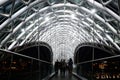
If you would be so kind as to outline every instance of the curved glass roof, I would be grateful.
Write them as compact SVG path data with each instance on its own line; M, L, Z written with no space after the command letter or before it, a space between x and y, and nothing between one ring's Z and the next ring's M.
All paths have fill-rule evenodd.
M120 21L120 6L120 1L118 0L1 0L0 3L0 48L9 50L16 46L20 46L26 43L41 41L48 43L52 48L54 54L53 59L54 57L54 60L62 58L69 59L67 58L73 57L73 54L75 49L78 45L78 44L91 42L92 43L98 43L115 48L115 49L120 50L119 44L120 38L120 29L119 25Z

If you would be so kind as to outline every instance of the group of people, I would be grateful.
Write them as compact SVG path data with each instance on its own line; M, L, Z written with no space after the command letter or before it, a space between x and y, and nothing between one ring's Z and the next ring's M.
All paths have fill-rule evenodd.
M68 70L69 74L72 74L73 66L73 62L71 58L70 58L67 63L65 60L66 59L61 59L61 61L56 60L58 61L56 61L54 66L55 70L55 73L58 74L59 70L61 75L65 75Z

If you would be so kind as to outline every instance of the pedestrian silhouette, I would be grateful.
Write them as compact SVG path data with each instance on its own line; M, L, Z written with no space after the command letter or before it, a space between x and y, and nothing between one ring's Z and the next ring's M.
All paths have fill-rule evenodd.
M66 64L65 60L63 60L62 65L63 72L63 76L65 76L66 72L67 62Z
M59 63L58 60L56 61L54 66L56 75L58 74L59 67Z
M70 76L72 74L73 66L73 62L71 57L68 62L68 69Z

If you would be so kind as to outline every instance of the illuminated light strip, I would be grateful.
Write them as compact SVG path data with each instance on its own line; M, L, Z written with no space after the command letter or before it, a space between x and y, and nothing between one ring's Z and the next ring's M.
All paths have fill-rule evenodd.
M45 36L47 35L42 35ZM48 34L47 32L46 34Z
M73 23L73 25L74 25L74 24ZM63 24L63 26L64 26L64 25ZM77 26L77 25L76 24L76 26ZM59 27L59 26L58 25L58 27ZM81 29L80 28L80 30L81 30Z
M103 10L108 12L110 14L116 19L119 21L120 21L120 16L118 15L108 8L99 3L94 0L88 0L86 1L97 7Z
M110 39L110 41L117 49L118 50L120 51L120 47L114 42L113 41L113 40L109 35L105 34L106 37L109 41ZM104 31L101 27L100 29L100 26L95 24L95 26L99 29L104 33ZM83 22L87 24L89 23Z
M37 13L35 13L26 18L26 20L22 22L14 29L12 33L7 36L1 43L2 46L12 35L13 34L18 30L19 30L21 26L22 26L28 21L34 17L34 16L43 11L49 8L47 7L46 7L42 9ZM40 20L42 19L41 17Z
M44 10L43 8L43 11L49 8L47 6ZM71 5L71 4L70 3L70 5Z
M18 26L14 29L12 34L14 34L20 28L20 26L24 25L21 23L20 26ZM7 41L7 39L9 39L9 38L11 34L8 35L7 37L5 38L5 40L3 40L1 44L5 43ZM26 19L25 22L23 22L23 23L27 22L29 19ZM43 23L41 23L41 26L42 24L45 24L46 21L44 21ZM69 17L69 15L65 17ZM60 16L60 17L63 17L63 16ZM35 15L33 15L34 17ZM29 17L28 17L29 18ZM31 19L31 18L30 18ZM21 24L22 24L22 25Z
M13 34L18 30L22 27L20 26L22 26L28 21L31 19L33 19L31 18L37 14L35 13L30 16L26 18L26 20L22 22L16 27L14 29L12 32L13 33L8 34L6 38L5 36L5 38L1 43L2 46L12 35Z
M43 38L44 36L47 37L44 33ZM46 33L48 36L49 34ZM57 29L58 31L59 29ZM54 30L53 32L55 32ZM52 36L52 34L50 34ZM54 34L54 33L53 33ZM71 35L71 34L70 35ZM54 36L54 35L53 35ZM41 37L42 37L42 36ZM53 39L53 38L52 39Z
M117 31L107 22L105 22L105 20L96 14L92 15L100 21L107 25L110 30L115 34L119 37L120 37L120 36L118 36ZM83 7L80 8L86 12L91 13L90 10L87 9Z
M38 3L42 3L44 1L38 0L35 1L27 6L24 7L15 13L9 18L0 25L0 30L6 26L7 24L8 26L8 22L9 23L16 18L25 11L27 10L33 6Z
M10 0L0 0L0 6L5 3L9 1Z

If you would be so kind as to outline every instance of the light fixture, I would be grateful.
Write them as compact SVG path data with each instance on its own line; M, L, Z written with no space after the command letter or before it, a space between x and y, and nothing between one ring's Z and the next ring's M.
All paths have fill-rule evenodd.
M49 20L49 16L46 16L45 18L45 22L47 22Z
M91 9L91 13L93 14L96 13L97 10L95 9Z
M75 19L76 17L76 15L75 14L71 14L71 19Z
M21 29L21 32L24 32L24 29Z

